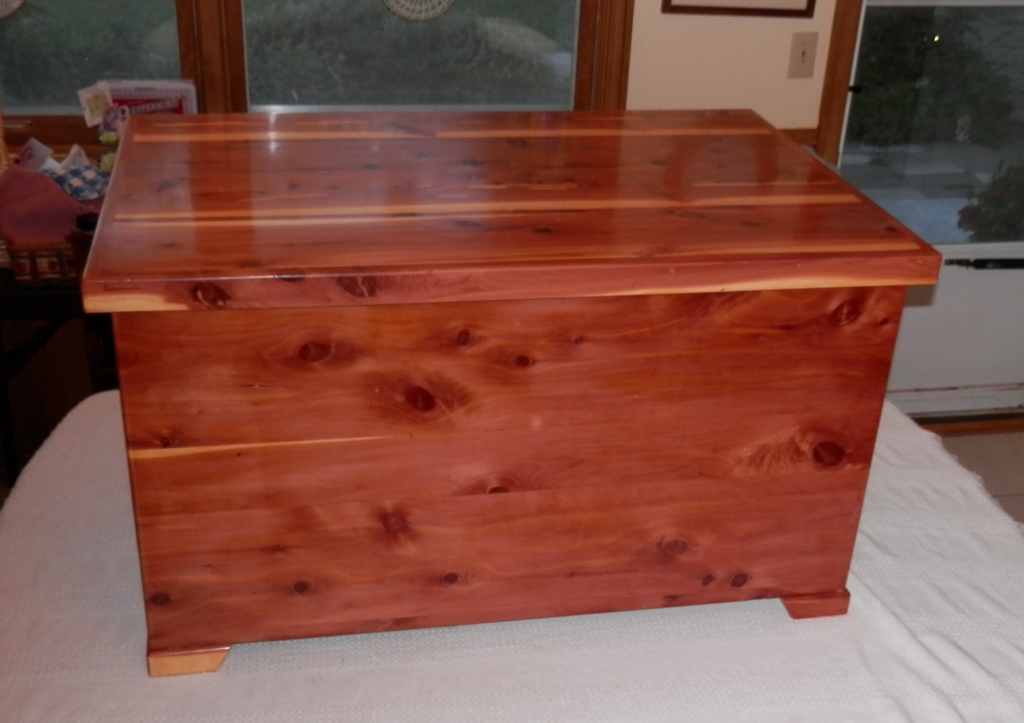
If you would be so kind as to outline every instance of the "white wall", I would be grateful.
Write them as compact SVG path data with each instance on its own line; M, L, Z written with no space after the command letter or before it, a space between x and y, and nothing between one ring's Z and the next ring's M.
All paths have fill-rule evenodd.
M1024 290L1021 270L981 270L943 265L937 286L911 289L903 315L889 382L889 398L907 413L952 413L1024 407ZM1024 258L1024 242L1014 243L973 243L935 246L946 259Z
M661 0L635 0L627 107L631 109L676 109L751 108L779 128L815 128L818 124L818 115L835 0L817 0L813 18L788 18L671 14L661 13ZM811 79L787 79L792 33L801 31L819 32L814 75Z

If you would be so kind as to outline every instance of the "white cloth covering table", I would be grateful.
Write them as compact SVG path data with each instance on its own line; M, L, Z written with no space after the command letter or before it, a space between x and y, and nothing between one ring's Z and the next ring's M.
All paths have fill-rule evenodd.
M6 723L232 722L411 721L479 722L662 721L830 721L1024 721L1024 536L971 475L943 450L941 442L889 405L885 407L849 583L852 599L848 616L793 621L776 600L234 646L219 673L152 679L146 675L146 636L118 395L110 391L87 399L66 418L26 469L0 515L0 719Z

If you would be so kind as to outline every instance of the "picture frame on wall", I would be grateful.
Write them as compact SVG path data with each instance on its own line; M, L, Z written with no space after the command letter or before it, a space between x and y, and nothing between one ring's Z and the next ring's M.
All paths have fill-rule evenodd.
M760 16L795 17L813 17L815 0L662 0L662 13L708 14Z

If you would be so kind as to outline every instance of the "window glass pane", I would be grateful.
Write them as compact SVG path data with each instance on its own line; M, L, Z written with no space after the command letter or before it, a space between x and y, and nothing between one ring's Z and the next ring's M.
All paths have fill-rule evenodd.
M843 175L929 242L939 244L975 241L1024 241L1024 7L867 7L855 86L841 166Z
M76 91L103 79L152 79L181 78L174 0L27 0L20 10L0 21L0 99L7 114L81 113Z
M485 107L489 106L564 109L572 107L573 73L578 0L456 0L437 18L420 21L402 19L379 0L243 0L250 105L255 109L277 106L413 107L432 106ZM443 0L389 0L396 6L444 6Z

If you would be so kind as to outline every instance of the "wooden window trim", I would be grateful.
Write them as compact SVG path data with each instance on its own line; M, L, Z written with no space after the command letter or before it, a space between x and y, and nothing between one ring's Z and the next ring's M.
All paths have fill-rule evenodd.
M831 34L820 107L816 142L815 146L818 153L828 163L838 165L850 85L864 0L837 0Z
M574 107L579 110L620 110L626 107L628 74L633 22L634 0L582 0L578 35L577 64Z
M193 38L188 46L182 42L182 75L196 80L202 110L206 112L244 112L248 109L245 66L242 0L177 0L179 15L179 37ZM634 0L580 0L580 9L574 102L575 109L625 109Z
M242 0L176 0L182 77L196 81L200 112L244 112L248 109L246 84ZM582 110L625 109L634 0L581 0L576 71L574 108ZM8 145L18 149L29 137L35 137L61 153L77 143L94 156L104 152L93 129L86 128L80 115L65 116L3 116Z
M246 81L242 0L176 0L182 77L195 81L200 112L215 113L246 112L248 104Z

